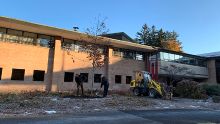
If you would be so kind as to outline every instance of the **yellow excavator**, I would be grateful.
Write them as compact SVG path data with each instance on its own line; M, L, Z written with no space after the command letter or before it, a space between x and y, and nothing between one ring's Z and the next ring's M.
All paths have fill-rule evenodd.
M135 80L132 80L130 84L130 87L133 92L133 94L137 96L142 95L148 95L149 97L156 98L160 98L164 96L165 96L165 92L164 89L159 82L154 81L151 77L151 74L149 72L145 71L136 71L135 74Z

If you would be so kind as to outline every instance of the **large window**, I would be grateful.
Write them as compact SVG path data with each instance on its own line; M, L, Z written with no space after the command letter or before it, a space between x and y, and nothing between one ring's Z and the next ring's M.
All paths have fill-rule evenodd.
M144 60L144 56L143 53L139 52L136 52L135 56L136 60Z
M195 57L190 57L176 54L163 52L158 53L160 54L160 60L163 61L175 62L178 63L191 65L200 66L206 66L206 64L205 60L200 59Z
M144 54L142 52L138 52L130 50L122 49L114 48L113 51L113 56L116 56L126 58L137 60L144 60Z
M113 56L117 56L122 57L123 55L123 53L121 49L113 49Z
M23 69L12 69L12 73L11 80L24 80L24 78L25 70Z
M101 74L94 74L94 82L97 83L101 83Z
M64 75L64 82L73 82L74 78L74 73L72 72L65 72Z
M50 42L53 42L54 41L54 37L49 36L45 35L38 35L37 44L39 44L41 46L45 47L49 47Z
M0 41L9 42L13 42L17 43L24 44L39 45L43 47L49 47L53 46L54 42L54 37L46 35L45 35L34 33L24 31L9 29L4 28L0 28Z
M33 81L44 81L44 79L45 71L39 70L34 70L33 77Z
M167 53L163 53L163 60L165 61L169 61L170 59L169 58L169 54Z
M1 81L2 73L2 68L0 68L0 79Z
M127 51L123 51L123 56L124 58L135 59L134 53L135 52L131 51L125 50Z
M87 45L83 43L79 41L75 40L65 39L64 37L61 47L64 49L66 49L77 52L90 52L88 50L90 49L85 49L87 48L82 46ZM103 53L104 50L101 45L99 49L97 49L101 52L99 53ZM88 45L90 44L86 44Z
M120 84L121 84L122 80L121 79L121 75L115 75L115 83Z
M6 28L1 28L0 26L0 34L6 34Z

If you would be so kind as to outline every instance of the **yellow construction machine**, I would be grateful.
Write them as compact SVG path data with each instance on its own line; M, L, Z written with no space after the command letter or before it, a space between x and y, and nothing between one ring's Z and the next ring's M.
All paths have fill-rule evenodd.
M136 71L135 74L135 80L132 80L130 84L130 87L133 92L133 94L138 96L139 95L149 95L149 97L156 98L160 98L164 96L165 96L164 88L162 87L160 83L155 81L151 78L151 74L149 72L145 71Z

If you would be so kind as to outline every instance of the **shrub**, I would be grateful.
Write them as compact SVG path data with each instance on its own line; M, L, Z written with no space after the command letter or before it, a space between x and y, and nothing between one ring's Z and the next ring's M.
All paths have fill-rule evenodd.
M220 96L213 96L212 98L213 102L218 103L220 103Z
M186 98L201 99L207 98L207 94L206 96L205 90L202 90L204 89L200 87L198 82L190 80L183 80L179 82L178 82L176 87L175 90L175 94L176 94L181 97Z
M203 89L206 91L207 95L212 96L220 96L220 85L209 85L205 84L204 86L203 84Z

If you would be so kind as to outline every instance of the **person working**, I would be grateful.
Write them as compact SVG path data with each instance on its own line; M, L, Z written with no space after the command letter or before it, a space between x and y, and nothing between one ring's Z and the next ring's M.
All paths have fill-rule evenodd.
M81 95L84 96L83 85L82 76L78 74L77 73L75 77L75 81L77 84L77 97L79 94L79 87L81 87Z
M104 84L104 88L103 97L106 97L108 92L109 84L109 83L106 77L104 76L102 76L101 83L101 89Z

